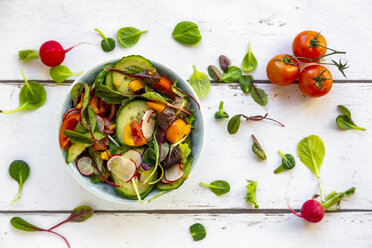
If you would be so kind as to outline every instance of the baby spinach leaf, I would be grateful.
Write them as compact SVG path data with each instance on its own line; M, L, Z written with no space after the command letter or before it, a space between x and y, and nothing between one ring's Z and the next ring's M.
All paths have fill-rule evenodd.
M363 131L367 129L365 129L357 126L353 121L351 117L351 113L349 109L342 105L339 105L337 106L340 111L344 112L344 114L343 115L339 115L336 119L336 122L340 129L344 130L351 129L359 130Z
M40 59L39 52L38 50L34 50L30 49L28 50L24 50L18 51L19 56L19 60L22 61L28 61L36 59Z
M228 118L229 118L229 116L224 110L223 112L223 108L224 102L222 101L220 101L219 107L219 111L216 112L214 116L215 119Z
M315 135L309 135L311 136L307 137L300 141L297 147L297 151L298 155L300 158L301 162L309 168L314 174L318 179L320 177L319 170L322 164L324 157L325 153L325 149L324 144L320 137L319 137Z
M228 129L229 134L234 134L239 130L240 124L240 119L242 115L240 114L233 116L229 121L227 127L227 131Z
M96 115L92 106L90 104L87 108L88 112L89 124L91 130L94 131L97 123L96 116Z
M60 65L50 68L49 74L54 81L58 83L61 83L68 79L68 78L72 76L76 76L82 74L82 72L80 72L74 73L69 70L69 68L63 65Z
M14 160L10 165L9 170L9 174L12 178L18 182L19 186L18 192L16 196L12 202L12 204L19 199L21 195L24 182L26 181L28 177L30 172L30 168L26 162L21 160Z
M116 44L114 39L110 38L106 38L106 37L100 30L96 28L97 29L93 29L96 31L100 34L103 39L101 42L101 46L102 48L105 52L109 52L113 50L114 49Z
M345 196L349 196L354 193L355 193L355 187L351 187L351 188L344 192L340 192L338 193L334 191L331 192L325 199L325 200L321 203L325 211L326 210L337 203L339 205L341 201Z
M247 201L245 202L251 203L253 204L255 208L259 208L259 206L256 200L256 193L257 183L256 181L252 181L246 186L247 190L247 193L245 197L243 198Z
M64 130L64 132L65 136L71 140L72 142L76 142L84 144L92 144L94 143L93 139L90 138L83 134L79 133L75 131L68 130ZM86 129L85 130L86 132Z
M90 88L86 82L84 86L85 93L83 101L83 105L81 111L84 111L88 105L90 101Z
M97 76L93 84L93 86L94 88L99 85L100 85L104 82L105 78L108 73L111 73L111 71L106 69L103 69Z
M189 229L194 241L199 241L205 238L206 236L206 231L203 225L199 223L195 223L189 227Z
M200 185L207 187L215 194L218 196L228 193L230 190L230 186L228 182L221 180L216 180L209 184L208 184L201 182L200 181Z
M251 75L244 75L239 78L239 85L241 89L244 93L248 93L250 92L252 88L252 83L250 82L254 80L253 79Z
M241 63L242 68L245 73L248 73L254 70L257 66L257 61L254 55L252 54L251 49L251 42L249 42L249 47L248 52L243 59L242 64Z
M45 103L47 96L44 86L37 82L33 81L28 82L24 74L22 69L21 72L23 78L25 82L25 84L22 88L19 94L19 106L18 108L13 110L7 111L0 110L0 113L2 113L6 114L13 113L23 110L34 110L39 108L40 107Z
M143 93L141 96L149 100L150 100L163 103L165 104L169 104L168 103L162 95L156 92L145 92L147 93Z
M260 105L264 106L265 105L267 104L268 100L267 95L264 90L255 87L251 92L251 95L254 101Z
M238 82L239 80L242 75L242 73L241 69L235 66L229 66L226 72L222 73L222 77L220 81L227 83Z
M172 36L175 40L183 44L190 45L195 45L201 41L202 37L198 28L197 24L187 21L182 21L184 22L179 22L174 29Z
M155 166L157 161L157 154L154 148L148 148L143 155L143 162L145 162L147 164Z
M280 150L279 153L281 155L282 159L282 164L273 172L276 174L277 174L284 171L284 170L288 170L292 169L295 165L295 161L294 157L290 154L283 154Z
M73 104L74 107L76 107L76 106L79 102L83 89L84 88L82 83L78 83L74 85L71 90L71 97Z
M265 153L263 149L254 135L252 135L253 141L254 141L252 147L253 152L260 158L263 160L267 160L265 159L267 158Z
M136 28L132 27L125 27L120 29L119 29L117 33L117 36L119 44L127 48L132 46L136 44L138 41L142 33L144 33L148 31L146 30L141 31Z
M190 78L189 81L189 83L192 87L199 98L202 98L208 95L210 89L210 85L211 83L207 75L201 72L197 71L195 66L193 66L193 73Z
M13 217L10 222L13 227L19 230L30 232L37 231L41 231L44 230L40 228L31 224L23 219L19 217Z
M95 95L99 97L102 100L109 103L117 104L121 104L124 99L127 99L127 97L121 93L112 89L105 85L99 85L95 87Z

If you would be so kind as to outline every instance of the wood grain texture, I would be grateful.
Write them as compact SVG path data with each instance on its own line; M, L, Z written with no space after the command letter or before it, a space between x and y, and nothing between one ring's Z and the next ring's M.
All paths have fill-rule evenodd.
M99 47L84 45L69 52L64 63L74 72L84 71L106 59L132 54L140 54L151 59L167 64L187 78L192 74L192 65L205 72L208 65L217 63L217 59L220 54L224 54L231 58L233 64L239 66L248 48L248 41L252 42L252 50L258 60L259 66L253 74L257 79L267 79L265 71L267 61L273 56L283 53L291 53L291 46L294 36L301 31L308 29L321 31L326 38L330 47L348 52L347 56L335 57L340 58L346 57L350 64L347 74L349 79L372 79L372 63L368 55L372 31L369 27L372 22L372 2L368 0L360 0L357 5L353 0L327 1L316 0L312 1L297 0L284 3L272 0L254 1L233 0L229 1L199 1L195 0L185 1L148 1L144 0L132 1L113 0L109 2L100 0L92 2L88 0L74 1L53 1L41 0L27 1L0 1L0 45L2 49L0 65L0 79L22 79L19 70L22 66L30 79L49 79L48 69L38 61L23 63L17 61L17 51L24 49L38 49L43 42L52 39L60 41L65 48L82 41L88 41L98 46L102 38L93 30L98 27L109 37L116 37L117 29L127 26L132 26L150 31L141 37L137 45L127 49L118 46L112 53L105 53ZM200 44L194 47L183 46L172 39L171 34L176 24L184 20L197 22L203 37ZM332 74L335 79L343 79L342 75L332 68Z
M313 224L305 223L300 219L291 214L252 214L224 215L202 214L198 215L118 214L111 215L103 214L96 214L84 223L68 223L55 230L66 236L72 247L89 248L104 247L109 244L115 247L151 247L158 248L170 245L180 247L214 247L218 248L233 247L274 247L298 247L299 243L303 247L354 247L363 248L371 247L372 243L370 236L372 229L372 213L333 213L326 215L321 223ZM65 247L62 239L56 236L45 233L28 233L19 231L12 228L8 221L15 215L0 214L0 245L11 244L13 248L30 247L36 248L57 247ZM34 224L44 228L52 226L66 218L67 214L52 215L42 214L38 215L26 214L18 215ZM204 240L197 242L193 241L188 229L193 223L201 223L206 227L207 235Z
M0 137L4 138L0 145L0 188L7 189L0 196L0 210L69 210L80 204L88 204L96 209L117 210L176 209L247 209L251 208L244 200L246 180L258 180L257 198L261 209L286 209L285 194L290 175L292 175L288 193L292 207L300 208L302 203L318 192L316 179L300 161L296 153L297 144L303 138L311 134L319 135L325 143L326 155L320 172L325 192L345 190L352 186L357 187L356 194L342 203L342 209L372 209L372 203L370 197L372 193L372 171L369 165L372 156L369 150L372 145L371 131L372 127L372 84L335 84L332 92L325 97L317 99L306 98L301 95L296 84L286 87L277 87L267 83L259 86L268 92L269 104L265 107L258 106L251 97L243 94L236 84L212 87L209 96L201 102L205 115L207 131L206 148L198 165L181 188L146 205L131 204L119 205L101 200L78 185L66 169L58 148L56 120L62 99L69 90L66 86L55 87L47 86L48 99L45 106L35 111L0 116ZM243 123L237 135L228 135L226 128L227 120L216 121L213 116L217 110L220 99L225 102L225 111L232 115L242 113L253 115L269 113L269 117L277 119L286 124L285 129L268 121ZM12 207L10 203L17 190L17 184L9 176L7 172L9 164L16 159L25 159L31 167L31 174L25 185L22 198ZM368 130L363 132L353 130L342 131L336 126L335 119L339 113L335 107L339 104L343 104L351 109L354 121ZM17 106L18 100L19 85L1 84L0 89L0 106L6 110ZM217 179L227 180L231 186L231 192L224 196L218 197L205 188L199 186L199 182L210 182ZM278 149L295 156L297 164L292 171L274 175L273 171L281 162ZM264 162L257 160L251 149L252 142L251 134L255 134L269 158Z

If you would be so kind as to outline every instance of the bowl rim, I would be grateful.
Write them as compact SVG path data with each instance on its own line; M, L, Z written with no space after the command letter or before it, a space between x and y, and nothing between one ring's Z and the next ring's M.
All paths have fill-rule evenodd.
M71 163L67 163L59 144L60 122L62 121L65 111L65 106L61 105L59 110L57 118L57 122L56 129L57 133L56 137L58 150L61 157L69 172L75 180L81 186L89 192L98 197L106 200L113 203L122 204L142 204L137 200L133 200L122 197L118 200L109 197L104 193L99 193L94 191L87 185L80 181L80 180L75 174L70 167ZM200 109L197 110L200 111L202 135L200 139L201 144L199 153L196 159L193 160L192 165L193 165L190 169L189 175L191 174L195 167L199 162L204 150L206 131L205 121L204 114L200 100L195 92L191 86L187 82L187 80L176 71L172 68L162 63L155 60L150 59L146 57L146 59L150 60L151 62L159 65L166 69L169 72L179 78L183 81L182 83L187 89L193 93L193 97L197 100L200 105ZM64 97L62 104L68 98L70 98L70 94L72 87L80 81L80 79L84 77L92 71L93 69L115 61L119 61L124 56L108 59L95 65L91 67L86 71L79 75L71 84L68 91ZM162 195L164 195L174 190L170 190L166 193Z

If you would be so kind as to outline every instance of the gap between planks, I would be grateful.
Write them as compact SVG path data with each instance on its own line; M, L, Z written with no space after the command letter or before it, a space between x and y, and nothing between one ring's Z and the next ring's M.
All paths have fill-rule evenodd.
M177 210L94 210L95 213L100 214L162 214L166 215L183 214L222 214L226 215L241 214L290 214L291 212L287 209L179 209ZM64 210L1 210L0 214L70 214L72 211ZM345 213L347 212L372 213L372 210L362 209L343 209L345 210L329 211L325 213ZM300 212L300 209L294 209L296 212Z

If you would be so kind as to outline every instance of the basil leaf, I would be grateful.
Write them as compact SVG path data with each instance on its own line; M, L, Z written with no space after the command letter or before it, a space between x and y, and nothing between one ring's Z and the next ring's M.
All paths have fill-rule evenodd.
M68 78L72 76L76 76L82 74L82 72L74 73L69 70L69 68L63 65L60 65L50 68L49 74L54 81L58 83L61 83L68 79Z
M259 208L259 206L256 200L256 193L257 183L256 181L252 181L245 187L247 188L247 192L245 197L243 198L247 201L245 202L251 203L253 204L255 208Z
M94 143L94 140L90 138L85 135L74 131L68 130L64 130L64 132L65 136L71 140L73 142L75 142L84 144L88 144L90 145Z
M13 217L10 222L13 227L19 230L31 232L36 231L41 231L44 230L31 224L23 219L19 217Z
M267 160L265 159L267 158L265 153L263 149L256 138L254 137L256 136L252 135L253 141L254 141L252 147L253 152L260 158L263 160Z
M253 81L253 77L250 75L244 75L239 78L239 85L241 89L244 93L248 93L251 92L252 87L251 80Z
M22 61L26 61L24 62L36 59L40 59L39 52L38 50L34 50L30 49L28 50L24 50L18 51L19 56L19 60Z
M248 73L254 70L257 66L257 61L254 55L252 54L251 49L251 43L249 43L249 47L248 52L243 59L241 66L244 72L247 73Z
M261 89L256 87L255 89L254 87L252 91L251 89L251 95L254 101L260 105L264 106L265 105L267 104L268 100L267 95L264 90Z
M218 196L228 193L230 190L230 186L228 182L221 180L216 180L209 184L208 184L201 182L200 181L200 185L207 187L215 194Z
M309 135L311 136L307 137L300 141L297 147L298 156L300 157L301 162L309 168L315 175L318 179L320 177L319 170L322 164L324 157L325 153L325 149L324 144L320 137L319 137L315 135Z
M223 106L224 102L222 101L220 101L219 107L219 111L216 112L214 116L215 119L228 118L229 118L229 115L224 111L223 110Z
M148 30L141 31L136 28L132 27L126 27L119 29L117 33L117 36L119 44L127 48L132 46L136 44L138 41L142 33L148 32L146 31Z
M239 81L239 80L242 75L242 73L241 69L235 66L229 66L226 72L222 73L222 77L220 81L227 83L230 83Z
M190 78L189 81L189 83L192 87L199 98L202 98L208 95L210 89L210 85L211 83L207 75L201 72L197 71L195 66L193 66L193 73Z
M21 195L24 182L26 181L28 177L30 172L30 168L26 162L21 160L16 160L12 162L9 167L9 174L12 178L18 182L19 186L19 188L16 196L12 202L12 204L17 200L19 199Z
M115 47L116 43L115 45L115 40L114 40L111 38L106 38L106 36L98 29L93 29L96 31L100 34L103 39L102 38L101 45L102 49L106 52L108 52L112 51Z
M233 116L229 121L227 127L227 131L228 129L229 134L234 134L239 130L240 124L240 119L242 115L240 114Z
M72 210L72 211L69 218L68 219L69 222L82 222L86 220L92 216L94 212L94 211L91 207L87 206L80 206L76 208Z
M337 106L340 111L344 112L344 115L340 115L336 118L336 122L340 129L344 130L351 129L359 130L363 131L367 129L365 129L356 125L351 118L351 113L349 109L342 105L339 105Z
M189 227L189 229L194 241L199 241L205 238L206 236L206 231L203 225L199 223L195 223Z
M112 89L105 85L99 85L95 87L95 95L99 97L102 100L109 103L116 104L122 104L122 101L126 99L127 99L127 97L121 93Z
M172 36L175 40L183 44L190 45L195 45L201 41L202 37L198 28L197 24L188 21L184 21L179 23L178 23L174 29Z

